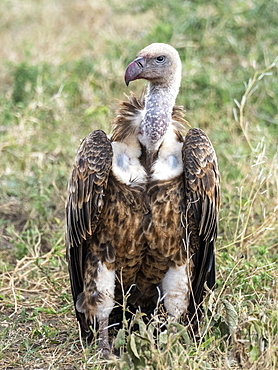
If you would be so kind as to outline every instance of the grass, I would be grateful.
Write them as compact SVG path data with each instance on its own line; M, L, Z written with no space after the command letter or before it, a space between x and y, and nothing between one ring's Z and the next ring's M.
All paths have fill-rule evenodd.
M0 176L0 369L219 369L276 369L278 365L278 293L277 289L278 225L278 162L277 141L278 133L277 28L276 24L277 4L275 0L205 2L201 1L155 1L113 0L101 2L94 0L68 1L3 0L0 5L1 36L0 65L0 149L1 153ZM182 326L170 322L167 331L154 336L153 332L160 324L161 317L155 317L149 327L145 325L139 313L115 335L114 346L118 348L119 356L106 363L95 359L94 350L82 347L74 314L65 257L64 234L64 204L68 177L80 139L97 127L108 131L118 102L129 91L122 82L125 68L139 50L151 42L167 42L178 48L183 64L183 79L178 102L187 108L187 119L192 126L204 129L212 141L218 156L221 173L222 200L217 247L217 288L208 301L200 341L192 341ZM138 81L130 87L139 93L145 83ZM140 329L131 331L136 323Z

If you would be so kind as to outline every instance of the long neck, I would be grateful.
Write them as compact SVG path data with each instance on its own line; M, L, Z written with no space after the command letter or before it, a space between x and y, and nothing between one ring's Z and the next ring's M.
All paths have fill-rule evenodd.
M145 111L139 130L139 140L146 148L149 153L155 152L161 143L166 132L171 122L172 113L179 87L179 83L163 84L154 84L150 82L148 88L146 96Z

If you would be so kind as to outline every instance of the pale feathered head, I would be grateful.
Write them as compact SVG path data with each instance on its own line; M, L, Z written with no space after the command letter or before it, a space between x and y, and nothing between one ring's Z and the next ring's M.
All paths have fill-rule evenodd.
M127 85L132 81L139 79L145 79L149 81L153 84L167 85L175 83L179 86L181 77L181 61L178 52L170 45L162 43L153 43L141 50L134 61L129 64L125 73L125 81Z

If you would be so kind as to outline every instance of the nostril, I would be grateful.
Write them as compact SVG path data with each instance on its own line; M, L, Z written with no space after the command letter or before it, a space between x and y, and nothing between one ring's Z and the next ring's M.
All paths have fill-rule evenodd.
M139 61L137 61L137 63L143 70L143 64Z
M139 57L135 59L135 61L139 68L142 69L145 67L145 59L143 57Z

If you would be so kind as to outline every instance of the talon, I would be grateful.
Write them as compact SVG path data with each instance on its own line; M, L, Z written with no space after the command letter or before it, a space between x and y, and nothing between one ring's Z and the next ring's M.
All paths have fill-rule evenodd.
M111 351L110 347L108 343L101 343L103 342L99 343L97 350L97 356L104 359L109 359L111 352Z

